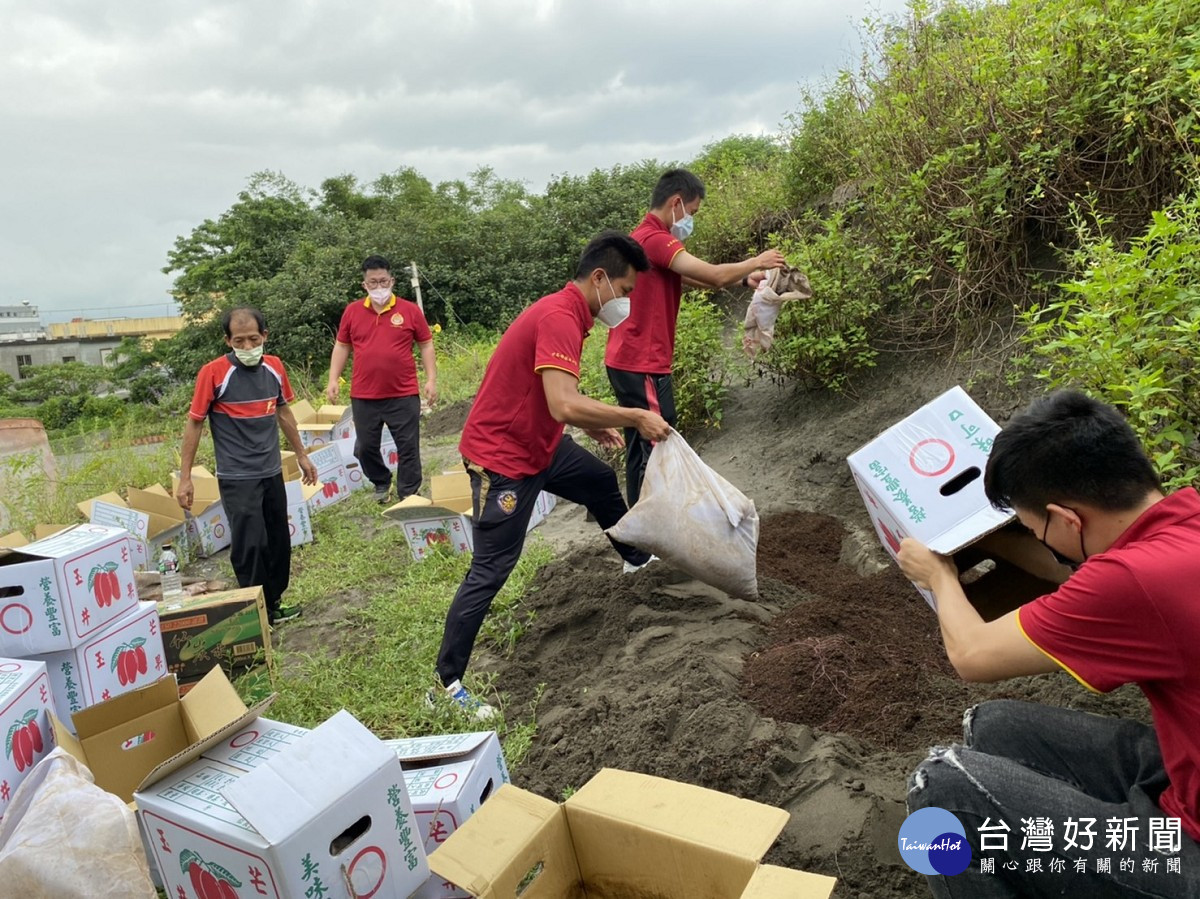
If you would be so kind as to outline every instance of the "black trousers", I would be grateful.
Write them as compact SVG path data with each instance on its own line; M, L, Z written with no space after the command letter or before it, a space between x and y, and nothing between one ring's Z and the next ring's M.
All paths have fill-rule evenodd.
M351 399L356 434L355 456L361 464L364 476L374 484L376 489L385 490L391 482L391 474L384 462L380 449L383 427L387 427L396 445L398 457L396 476L397 499L401 500L419 491L422 481L422 472L419 443L420 398L413 396L379 399Z
M444 686L464 675L477 634L494 598L508 578L519 559L536 499L542 489L588 508L603 530L614 525L628 511L612 468L567 437L563 438L548 468L524 479L511 479L463 460L472 484L473 508L473 555L471 566L450 605L436 668ZM622 558L638 566L649 559L649 554L608 538Z
M218 478L218 487L231 532L231 562L240 587L262 586L269 618L273 621L279 608L282 595L289 585L291 550L287 511L287 500L282 473L268 478L246 480Z
M618 405L631 408L647 409L658 414L674 428L676 421L676 412L672 376L668 374L655 374L637 373L608 367L607 371ZM626 446L626 493L629 506L635 505L640 495L640 489L653 444L641 436L636 428L625 428L624 435Z

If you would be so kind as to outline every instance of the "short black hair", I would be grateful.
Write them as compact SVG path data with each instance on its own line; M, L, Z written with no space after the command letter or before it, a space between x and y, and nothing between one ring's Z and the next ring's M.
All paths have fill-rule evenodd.
M261 311L253 307L244 306L235 307L225 311L222 316L221 321L226 339L232 337L231 325L235 318L254 318L260 334L266 334L265 319Z
M379 255L370 255L362 262L362 270L365 274L368 270L382 269L391 273L391 264L386 258Z
M1050 502L1067 506L1078 501L1106 511L1124 511L1138 507L1150 492L1161 488L1161 480L1131 426L1116 408L1071 388L1054 392L1033 402L1026 410L1014 416L995 439L985 471L984 486L988 499L998 510L1020 508L1041 512Z
M615 230L605 230L590 241L582 252L577 266L575 278L584 278L597 268L602 268L611 279L624 276L631 267L638 272L644 272L650 269L650 264L642 247L638 242L628 235Z
M659 179L653 191L650 205L651 209L657 209L664 205L669 198L675 194L680 194L685 204L689 203L698 198L704 199L706 194L703 183L699 177L686 169L679 168L666 171Z

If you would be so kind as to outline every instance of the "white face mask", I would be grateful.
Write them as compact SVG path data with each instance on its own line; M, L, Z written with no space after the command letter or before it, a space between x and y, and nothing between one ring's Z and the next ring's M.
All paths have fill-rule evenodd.
M390 288L375 288L368 291L368 295L374 303L381 304L387 301L390 297L392 292Z
M261 344L251 349L234 349L234 353L238 360L244 365L251 367L256 366L260 364L264 353L264 345Z
M618 297L609 278L605 272L605 277L609 284L613 297L609 302L603 302L595 318L603 325L610 328L615 328L624 322L629 316L631 309L630 297L626 296Z
M684 208L684 216L680 219L675 221L674 211L672 211L672 223L670 230L672 235L682 242L690 237L694 228L694 220L692 215L686 212L686 208Z

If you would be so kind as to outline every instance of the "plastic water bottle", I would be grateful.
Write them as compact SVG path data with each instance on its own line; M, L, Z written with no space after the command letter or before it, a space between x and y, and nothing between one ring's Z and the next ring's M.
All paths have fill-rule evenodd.
M161 553L158 567L161 575L162 595L164 599L181 595L183 591L179 569L178 558L173 550L171 544L164 544Z

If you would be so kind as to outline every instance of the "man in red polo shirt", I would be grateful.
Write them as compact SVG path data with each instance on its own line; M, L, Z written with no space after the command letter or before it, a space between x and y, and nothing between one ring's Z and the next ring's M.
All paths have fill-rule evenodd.
M584 339L596 321L610 329L622 326L630 307L629 292L649 264L637 241L611 230L592 240L582 253L573 282L527 307L506 330L490 360L465 426L459 447L471 481L473 498L473 555L471 565L449 609L436 668L447 695L463 709L483 721L496 711L472 697L461 684L479 628L493 600L519 559L536 499L542 489L586 507L603 530L617 523L627 510L613 469L563 434L564 425L575 425L603 446L620 447L623 441L616 427L631 428L648 440L664 440L671 430L663 417L647 410L612 406L581 395L577 387ZM609 539L630 572L651 560L649 554Z
M1076 391L1058 391L1012 419L994 441L985 473L985 492L995 507L1014 510L1021 522L1050 549L1079 567L1057 590L987 623L964 596L953 560L935 554L910 537L901 543L899 562L908 578L935 593L939 623L949 659L964 680L989 682L1064 669L1090 690L1106 692L1135 683L1149 702L1154 726L1066 709L1005 700L981 703L965 715L963 745L935 749L913 774L908 791L909 812L931 806L951 812L962 824L975 861L961 874L928 878L935 896L1200 896L1200 652L1200 600L1200 496L1190 487L1164 497L1159 478L1132 429L1117 410ZM1044 846L1026 846L1026 822L1043 822ZM988 871L977 862L992 858Z
M412 345L418 345L425 374L424 396L431 406L437 401L436 360L431 331L419 306L392 293L394 282L388 260L375 254L362 262L363 284L367 296L348 305L344 311L331 357L326 396L334 404L339 397L339 379L352 352L354 357L351 385L351 400L356 432L355 454L366 477L374 484L376 500L387 502L391 475L383 460L380 446L383 428L386 424L397 448L396 496L399 501L419 491L422 480L419 440L420 397Z
M649 211L631 235L644 249L652 268L639 278L627 324L610 332L604 359L617 402L622 406L653 410L674 426L676 415L671 374L677 321L683 286L717 289L740 283L756 288L766 270L780 267L787 261L778 250L768 250L748 261L713 265L684 251L683 242L692 233L693 219L706 193L699 177L684 169L673 169L662 174L653 192ZM652 444L632 429L626 429L626 490L629 506L636 504Z

